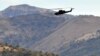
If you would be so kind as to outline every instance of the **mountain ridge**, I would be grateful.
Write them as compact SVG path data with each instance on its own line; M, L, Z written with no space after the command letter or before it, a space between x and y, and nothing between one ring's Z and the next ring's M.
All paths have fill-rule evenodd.
M37 7L28 5L26 4L21 4L23 5L18 5L10 6L4 10L2 12L1 10L1 15L3 15L7 17L19 16L22 15L35 14L40 14L43 15L44 14L45 15L49 13L52 14L53 12L53 11L48 9L42 8ZM42 13L42 14L41 14L41 13Z

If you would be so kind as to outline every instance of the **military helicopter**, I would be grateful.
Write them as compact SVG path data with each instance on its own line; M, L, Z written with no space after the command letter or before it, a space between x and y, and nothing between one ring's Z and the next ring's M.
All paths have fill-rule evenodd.
M58 8L55 10L59 10L53 14L58 15L60 15L65 14L71 12L73 12L71 11L75 8L72 8L68 11L62 9L62 8Z

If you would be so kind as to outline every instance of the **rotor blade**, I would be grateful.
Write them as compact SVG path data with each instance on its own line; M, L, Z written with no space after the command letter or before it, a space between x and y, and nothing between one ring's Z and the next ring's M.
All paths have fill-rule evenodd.
M50 10L59 10L66 9L73 8L71 7L66 7L64 8L53 8Z
M62 8L54 8L51 10L60 10L64 8Z

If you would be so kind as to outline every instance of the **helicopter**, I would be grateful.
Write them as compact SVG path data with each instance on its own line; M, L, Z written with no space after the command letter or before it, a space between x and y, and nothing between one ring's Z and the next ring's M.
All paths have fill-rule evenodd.
M68 11L61 9L58 10L58 11L53 14L57 15L60 15L65 14L71 12L73 12L71 11L75 8L72 8Z

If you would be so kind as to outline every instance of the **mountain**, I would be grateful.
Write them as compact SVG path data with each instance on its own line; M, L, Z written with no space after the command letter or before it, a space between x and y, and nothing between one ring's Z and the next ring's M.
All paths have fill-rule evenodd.
M64 24L64 26L63 26L59 29L53 33L49 35L49 36L44 39L43 39L35 44L34 46L35 48L33 49L37 50L41 50L48 51L48 50L54 52L59 52L59 49L65 45L65 44L69 46L69 43L74 40L81 38L81 35L82 37L85 33L86 34L97 31L99 28L100 30L100 17L91 16L90 14L90 16L86 15L88 16L83 15L85 16L79 15L81 16L73 17L75 18L68 23Z
M77 16L69 15L67 14L58 16L54 15L54 11L53 11L49 9L40 8L24 4L22 5L11 6L0 12L0 42L7 43L14 45L20 45L22 47L27 48L32 50L48 52L60 53L64 55L68 55L69 54L65 54L68 51L68 53L71 53L68 50L70 50L75 49L70 46L70 45L74 45L73 41L75 41L79 43L81 43L82 40L85 39L85 41L82 41L87 43L89 42L85 42L92 38L94 39L94 37L92 35L96 34L94 32L100 29L100 17L95 16L91 15L81 15ZM86 47L88 47L87 45Z
M64 49L67 49L65 50L62 52L61 51L61 56L100 56L100 49L99 51L100 47L100 43L99 45L100 41L100 30L99 30L94 34L95 33L91 33L90 39L87 39L86 41L86 39L74 41L70 43L69 47L65 47ZM98 33L98 31L99 31L99 32Z
M34 7L27 5L18 5L14 6L11 6L6 9L5 10L0 12L4 17L1 16L0 19L0 38L1 42L3 42L15 45L16 43L16 45L18 44L22 46L23 47L30 47L30 45L35 45L33 44L45 38L49 35L51 34L62 27L63 25L72 19L73 19L74 16L68 15L64 16L56 16L52 14L52 16L50 13L48 9L47 10L45 9L40 8L36 7L32 6ZM68 16L68 18L66 17Z

